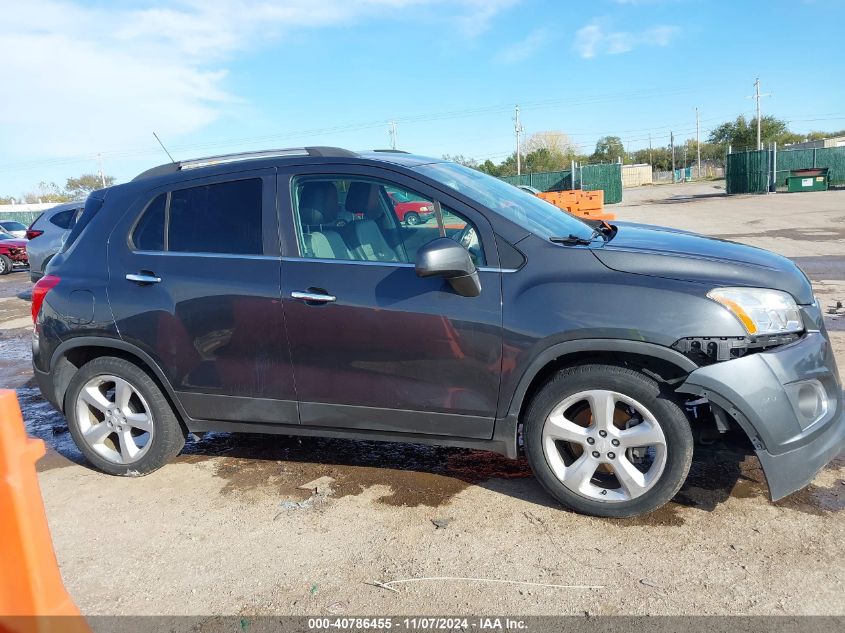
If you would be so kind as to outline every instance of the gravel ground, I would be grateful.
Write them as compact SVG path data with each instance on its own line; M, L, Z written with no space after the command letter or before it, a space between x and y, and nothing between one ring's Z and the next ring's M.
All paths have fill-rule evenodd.
M58 558L68 590L84 614L324 614L714 614L844 614L845 454L832 463L809 488L772 505L757 459L725 443L698 449L689 481L670 505L645 518L619 521L583 517L560 509L539 487L524 464L482 452L398 444L218 434L191 441L176 462L142 479L111 478L86 467L71 441L63 418L40 398L28 368L28 284L26 272L0 278L0 384L17 389L30 433L47 441L49 454L39 462L39 477ZM613 208L619 219L674 226L762 246L796 259L810 276L826 305L845 298L845 192L725 198L719 182L625 190L625 202ZM845 316L828 318L840 367L845 367ZM317 494L298 488L322 476L333 480ZM371 583L415 578L390 590ZM427 579L456 576L475 580Z

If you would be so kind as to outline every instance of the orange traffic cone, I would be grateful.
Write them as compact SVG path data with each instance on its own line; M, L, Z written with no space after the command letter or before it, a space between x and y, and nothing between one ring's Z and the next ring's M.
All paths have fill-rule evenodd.
M71 631L75 633L87 633L89 629L64 587L53 548L35 469L35 462L45 454L44 441L26 437L21 413L15 392L11 390L0 390L0 562L0 631L18 633L45 633Z

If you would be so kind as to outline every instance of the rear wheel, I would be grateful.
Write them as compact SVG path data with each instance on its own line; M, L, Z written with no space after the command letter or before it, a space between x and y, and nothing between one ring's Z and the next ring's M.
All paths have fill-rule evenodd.
M524 439L528 461L541 484L561 503L581 513L611 517L627 517L651 512L669 501L683 484L691 464L693 439L688 420L679 406L665 395L656 381L634 370L616 366L595 364L569 368L560 372L542 388L531 403L525 416Z
M143 475L158 469L178 454L184 445L185 435L169 403L157 385L148 374L135 365L123 359L111 357L100 357L82 366L73 378L68 388L65 407L71 435L79 449L94 466L107 473L117 475Z
M405 221L407 225L411 226L415 226L420 224L420 216L415 212L408 212L405 216Z
M8 256L4 255L0 255L0 275L4 275L8 274L12 271L13 265L12 261Z

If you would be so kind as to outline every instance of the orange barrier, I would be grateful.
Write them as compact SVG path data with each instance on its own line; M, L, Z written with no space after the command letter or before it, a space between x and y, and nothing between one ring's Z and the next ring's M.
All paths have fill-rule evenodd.
M616 219L615 214L603 212L604 198L604 190L568 190L566 191L558 191L542 192L536 195L541 198L560 208L580 217L607 221Z
M44 441L26 437L22 416L15 392L11 390L0 390L0 562L0 631L31 633L43 633L63 631L81 633L90 631L63 585L52 544L34 465L45 453Z

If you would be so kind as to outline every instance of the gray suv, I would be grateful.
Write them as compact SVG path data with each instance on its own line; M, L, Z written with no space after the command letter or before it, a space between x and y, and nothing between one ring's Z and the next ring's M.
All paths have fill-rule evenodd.
M61 249L64 240L75 224L84 206L84 202L77 201L58 205L49 209L40 215L25 232L28 240L26 248L29 262L31 279L34 283L45 274L47 265L55 254Z
M584 222L509 184L458 164L396 152L355 153L335 148L315 147L208 158L162 165L122 184L92 193L78 222L33 292L35 376L45 397L65 413L74 442L95 467L115 475L149 474L179 453L189 432L249 432L415 442L490 450L515 458L523 450L538 480L555 499L578 512L622 518L651 511L673 498L688 475L696 436L703 431L743 435L762 463L773 500L799 490L842 449L845 439L842 388L818 303L806 277L790 260L758 248L653 226ZM431 203L436 221L413 226L399 222L389 190Z

